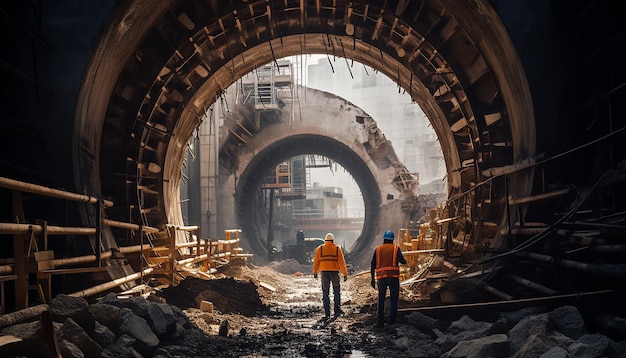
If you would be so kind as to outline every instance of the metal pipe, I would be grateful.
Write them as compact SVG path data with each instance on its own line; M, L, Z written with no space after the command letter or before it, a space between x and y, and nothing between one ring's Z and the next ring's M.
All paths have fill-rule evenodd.
M199 227L197 226L175 226L176 230L185 231L190 231L199 230Z
M432 253L442 253L446 250L442 249L427 249L423 250L419 250L403 251L402 254L405 255L419 254Z
M571 260L559 260L557 263L565 267L593 274L603 276L607 276L619 278L623 278L626 277L626 264L593 264L583 263Z
M198 245L198 241L192 241L194 242L189 242L178 244L176 244L176 247L177 249L182 248L192 247Z
M112 227L122 228L132 230L138 230L140 229L140 225L124 222L117 221L108 219L103 219L102 221L104 225ZM144 232L149 233L155 233L159 232L159 229L152 227L147 226L143 226L143 228Z
M75 264L79 264L91 262L96 262L97 258L95 254L93 255L89 255L67 258L50 260L49 262L55 267L60 266L66 266Z
M239 240L237 239L233 239L229 240L217 240L217 243L220 244L233 244L239 242Z
M209 254L202 254L204 255L197 256L193 258L184 259L176 262L176 267L178 270L178 267L197 262L207 260L209 259Z
M613 254L626 252L626 245L622 244L615 244L613 245L603 245L591 246L591 250L595 252L602 253L613 253Z
M529 258L539 261L547 263L553 262L563 267L597 275L617 277L626 277L626 264L591 264L567 259L555 260L551 256L530 252L521 252L516 255Z
M88 297L105 291L119 286L123 284L149 274L155 269L153 268L148 268L140 272L136 273L120 278L86 289L69 294L69 296L76 297Z
M510 199L510 205L516 205L528 203L535 201L543 200L565 195L569 193L569 188L567 188L551 192L543 193L521 198L514 199Z
M509 301L513 299L513 296L505 293L491 286L487 285L486 285L482 287L488 292L504 300Z
M13 269L11 265L4 265L0 266L0 275L4 275L11 274L13 273Z
M93 204L100 202L102 199L86 195L74 193L47 187L35 184L27 183L11 179L4 177L0 177L0 187L47 196L52 197ZM115 205L111 200L102 200L105 207L111 207Z
M519 255L517 256L528 258L546 263L551 263L554 261L553 257L546 255L530 252L523 251L516 254Z
M552 296L550 295L555 295L559 292L557 291L542 285L536 283L524 278L514 275L509 275L508 277L517 283L541 293L547 295Z
M602 141L623 131L626 130L626 126L619 129L597 139L551 157L534 162L534 158L521 161L515 164L506 166L499 168L491 168L482 172L484 176L489 178L477 183L469 189L448 198L444 203L446 207L452 202L475 191L484 185L489 183L495 179L505 175L512 174L534 166L538 166L559 158Z
M138 245L122 247L119 247L119 251L122 253L133 253L140 252L145 250L149 250L153 247L148 244L144 244L142 245Z
M398 308L398 314L406 314L412 312L420 312L432 317L453 316L460 316L474 310L504 311L518 309L526 307L550 304L551 305L560 305L574 303L580 303L582 299L597 300L597 297L608 295L621 294L616 290L606 290L602 291L587 292L535 298L516 299L508 301L488 302L434 306L430 306L411 308Z
M29 234L32 227L32 229L35 234L39 234L43 233L43 225L9 223L0 223L0 233L5 234ZM48 235L91 235L96 233L96 228L72 227L48 226L46 228Z
M34 306L25 308L14 312L6 313L0 316L0 329L1 329L21 323L35 321L39 319L42 312L49 310L49 304L41 304Z

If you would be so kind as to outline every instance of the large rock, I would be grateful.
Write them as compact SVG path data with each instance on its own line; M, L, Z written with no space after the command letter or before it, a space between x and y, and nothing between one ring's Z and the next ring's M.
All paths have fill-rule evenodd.
M424 332L429 333L435 328L440 329L442 328L442 323L438 320L425 315L419 312L413 312L406 317L408 324Z
M136 315L128 308L121 308L121 318L120 333L128 335L134 338L136 341L133 346L137 349L138 352L145 356L150 356L153 354L160 342L158 338L153 332L145 319Z
M46 344L46 340L40 320L34 322L23 323L10 326L4 329L0 330L0 336L7 340L6 344L0 345L0 357L14 357L18 356L39 357L45 357L50 355L52 351L50 347Z
M94 330L91 334L92 339L97 343L103 348L105 348L115 342L117 338L113 332L106 326L97 321L96 321Z
M533 316L545 313L545 309L537 307L527 307L522 309L514 311L500 312L499 315L502 320L506 323L509 329L513 328L516 325L523 319L530 316Z
M66 318L66 319L59 331L59 337L73 343L88 357L99 357L102 349L100 345L93 340L80 325L71 318Z
M62 357L65 358L82 358L86 356L79 347L70 341L61 338L58 342L59 347L58 347Z
M611 340L611 353L609 356L611 357L626 358L626 340L617 342Z
M411 336L402 336L397 338L390 342L395 351L399 351L406 352L406 356L416 358L438 357L443 353L440 347L429 340L416 340L411 338Z
M511 347L514 352L518 352L526 342L531 335L536 334L545 334L549 335L553 330L549 322L548 314L540 314L538 315L531 315L522 319L509 331L509 335L511 342Z
M560 347L554 347L549 350L541 355L539 358L569 358L568 351Z
M88 302L83 297L75 297L63 294L59 294L50 301L50 311L53 321L63 323L68 318L72 319L86 331L90 332L94 329L95 321L90 311Z
M595 317L595 324L600 332L606 335L614 340L623 340L626 335L626 319L618 316L603 314Z
M611 345L611 340L607 337L601 334L586 334L581 337L575 342L570 345L567 349L571 357L604 357L609 356L609 353Z
M458 320L453 322L446 331L446 335L436 339L435 344L439 345L444 352L451 350L454 347L461 341L468 341L491 335L492 328L493 324L486 322L479 322L475 321L465 314Z
M153 358L160 358L181 357L193 357L199 354L194 350L184 346L172 345L163 347L159 347L153 356Z
M534 334L530 335L514 356L516 358L527 358L536 357L546 352L555 347L559 347L563 348L572 343L572 340L558 332L556 332L552 335Z
M556 330L575 340L587 333L583 318L577 308L573 306L562 306L550 312L549 315L550 320Z
M161 303L150 303L148 306L148 322L152 328L152 331L161 339L176 329L177 318L176 318L172 309L169 305Z
M549 317L549 313L545 313L524 318L509 331L509 335L511 343L511 348L517 358L532 357L537 357L542 354L555 347L560 347L565 349L575 341L564 335L555 329Z
M496 334L490 336L478 338L471 340L458 342L452 349L441 356L443 358L473 358L496 357L510 357L510 343L508 337L504 334Z
M481 322L475 321L468 316L466 314L456 321L452 322L446 331L447 334L455 335L462 332L468 331L479 332L483 333L488 331L491 327L492 324L487 322Z
M104 303L98 303L91 305L90 310L95 320L108 328L113 332L117 332L119 328L121 322L120 313L120 308L116 306Z
M101 358L144 358L134 347L136 339L128 335L124 334L118 338L116 342L110 345L102 351Z
M134 314L147 320L148 318L148 308L150 303L142 297L118 298L114 293L108 293L101 301L101 303L109 304L121 308L127 308L133 312Z

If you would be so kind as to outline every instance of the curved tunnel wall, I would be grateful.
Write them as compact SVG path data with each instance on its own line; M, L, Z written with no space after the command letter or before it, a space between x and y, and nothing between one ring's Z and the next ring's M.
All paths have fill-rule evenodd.
M42 2L4 2L0 5L11 21L1 22L6 41L2 55L3 93L0 109L1 169L6 176L116 199L115 218L143 220L141 209L132 202L147 194L162 212L174 208L166 220L177 221L173 198L185 141L199 115L196 110L214 101L221 88L258 64L272 61L272 49L276 56L308 51L346 56L373 64L392 78L401 78L401 84L428 112L444 146L450 149L448 167L453 186L471 186L476 170L456 171L464 161L479 157L488 132L496 149L491 156L507 165L533 156L534 146L517 144L537 142L538 151L549 157L592 141L625 126L624 47L624 24L618 2L506 1L401 1L373 2L365 14L365 1L352 2L354 11L341 0L320 8L307 2L245 2L239 2L197 1L70 2L54 0ZM158 97L157 88L165 83L158 77L169 60L183 65L193 51L178 51L198 45L193 36L204 23L213 41L209 58L193 54L207 64L205 85L192 81L194 94L184 93L185 108L176 107L165 127L150 128L154 122L134 126L147 92ZM624 155L623 140L604 141L583 155L564 157L560 164L551 166L535 187L552 182L583 183L603 168L615 168ZM137 131L142 127L168 138L156 159L167 162L145 167L156 184L137 185L138 151L143 133ZM452 91L432 91L430 59L442 60L458 73L457 81L447 81ZM469 103L479 114L468 130L448 115L456 103ZM491 97L504 108L502 119L485 126L485 109ZM59 223L74 223L73 209L56 211L49 216ZM9 190L2 190L4 220L13 221ZM26 219L41 219L38 209L54 210L44 206L26 209ZM514 187L526 192L532 181L522 178ZM173 66L182 78L190 74L185 67ZM258 22L246 22L248 11L253 9ZM454 79L454 74L444 71L436 75L440 78ZM239 28L233 12L235 7L241 15ZM92 215L83 215L84 224L90 225ZM227 28L231 36L219 36ZM350 39L357 45L357 51L352 50ZM583 163L595 163L592 169Z
M122 209L109 213L115 218L157 226L181 220L176 214L178 178L186 143L198 123L199 114L232 82L255 67L281 57L301 53L326 53L354 59L378 69L397 81L420 105L427 114L441 142L447 166L451 194L466 191L489 175L488 169L512 164L534 154L534 134L532 107L522 68L497 16L488 4L477 2L479 8L469 8L465 1L388 3L386 8L364 2L337 2L337 6L319 8L312 4L271 2L268 8L265 3L231 2L229 6L200 1L148 6L140 2L122 10L103 38L102 45L129 46L135 50L124 57L115 51L101 51L89 71L94 81L85 83L77 111L78 138L100 137L102 141L82 142L77 147L78 163L91 163L100 170L100 175L78 179L82 188L114 199ZM116 74L118 79L115 88L97 88L99 76ZM98 94L110 99L105 115L101 104L88 101ZM125 40L120 30L129 26L142 35ZM521 183L513 188L523 194L530 190L521 177ZM103 73L99 63L107 63L111 72ZM483 201L482 196L471 199L474 206ZM489 196L503 196L504 192L489 192ZM94 121L103 125L83 126ZM489 220L500 220L498 213ZM82 113L95 114L87 119Z
M291 136L277 141L257 153L241 175L238 181L237 190L237 208L240 220L248 231L253 232L258 231L251 221L254 216L254 210L259 206L256 202L256 194L268 170L283 161L293 156L309 154L317 154L325 156L334 160L340 164L355 178L363 196L365 208L365 222L362 232L362 237L368 238L378 236L379 226L378 228L379 209L381 202L380 194L381 190L370 168L354 151L342 143L326 136L304 134ZM359 239L356 246L350 252L356 257L360 257L370 245L370 241ZM254 240L249 242L255 252L259 253L268 252L264 246L258 246L259 242ZM265 233L252 234L257 237L264 237Z
M223 133L231 133L220 140L220 165L219 174L220 198L217 208L223 228L233 225L244 228L241 236L246 247L253 246L253 251L262 259L267 257L266 242L267 223L254 221L263 215L254 214L255 210L265 212L266 208L259 209L254 200L265 173L275 168L276 164L297 154L321 154L339 162L351 175L360 187L366 209L365 226L350 253L353 264L371 248L373 243L386 229L403 227L410 218L409 212L402 212L400 208L406 201L416 199L417 180L398 159L391 143L379 128L377 122L357 106L333 94L309 88L295 88L300 98L293 107L286 106L280 111L265 111L258 127L255 123L255 111L252 104L237 103L231 90L224 101L229 103L229 111L225 113ZM238 220L229 221L228 213L239 211Z

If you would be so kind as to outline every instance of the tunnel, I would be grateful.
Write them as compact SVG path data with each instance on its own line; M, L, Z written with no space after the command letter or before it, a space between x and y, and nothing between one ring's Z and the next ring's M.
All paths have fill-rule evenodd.
M312 153L322 155L331 158L341 165L354 176L362 193L365 209L365 222L362 232L362 236L369 237L376 237L375 229L381 200L379 186L367 165L345 145L324 137L309 135L292 136L284 140L273 143L272 147L266 149L257 155L240 178L237 193L241 198L240 203L236 206L239 210L239 216L243 218L250 218L255 217L253 210L257 207L253 200L266 171L282 161L293 156ZM350 252L356 257L363 255L363 251L371 245L363 239ZM244 226L244 230L249 227L249 231L259 230L258 226L249 223ZM264 245L256 248L255 252L266 252ZM265 237L260 234L256 237ZM259 245L258 241L254 244ZM371 253L368 249L367 254Z
M291 55L318 54L347 58L369 65L395 81L426 113L442 147L447 173L447 214L455 220L449 230L463 248L468 237L473 252L497 254L511 241L512 216L508 200L521 201L573 185L591 186L606 170L623 170L624 100L624 29L612 4L587 2L573 4L554 1L543 3L450 0L442 1L204 1L193 1L97 3L88 5L47 2L35 10L20 2L2 4L7 35L2 53L4 75L2 117L2 176L71 191L115 203L106 210L106 218L164 230L169 225L184 226L179 201L179 190L186 147L205 112L233 82L258 67ZM315 153L333 157L356 176L368 207L365 219L376 218L381 209L381 194L373 184L372 174L336 141L310 133L278 141L252 160L242 174L237 193L243 198L237 214L250 215L249 191L256 186L258 171L294 154ZM97 208L84 204L54 208L43 201L28 207L24 219L48 217L54 222L96 226ZM69 237L56 249L85 253L138 244L138 238L106 227L99 242L93 235L88 243ZM521 208L519 221L554 221L549 213ZM10 190L3 190L3 222L15 222ZM623 212L623 189L617 188L606 199L613 212ZM114 277L136 271L128 264L108 273ZM372 233L375 223L367 221L363 232ZM155 244L172 239L154 235ZM365 247L358 247L357 254L366 253ZM589 149L569 154L575 148Z
M300 53L331 53L354 59L378 69L395 80L424 108L440 140L446 162L450 195L464 192L481 180L485 173L533 157L535 144L530 94L511 43L497 37L504 33L502 28L483 30L479 47L461 21L487 22L454 17L454 13L465 9L454 7L445 12L437 4L425 2L418 6L397 5L393 12L368 4L332 8L280 5L268 7L261 3L222 14L201 1L180 7L161 18L152 20L138 17L141 9L134 9L135 18L148 35L136 44L137 50L123 63L107 57L120 57L117 51L105 52L96 60L118 68L119 78L106 96L111 98L106 108L88 99L108 88L104 84L110 77L99 64L93 64L94 76L82 89L91 96L79 96L78 113L89 113L89 122L77 118L77 137L82 141L76 145L77 165L98 167L99 176L77 178L83 190L97 192L119 204L107 213L113 218L143 222L156 228L167 222L181 224L176 202L178 174L183 156L181 150L198 123L198 114L227 86L256 67L283 57ZM511 195L522 196L530 190L529 175L515 173L511 179ZM85 126L95 118L102 118L101 148L85 148L98 142L94 137L97 126ZM397 20L403 19L400 15L417 17L424 29L411 29ZM107 41L119 41L119 26L112 26L110 34L103 34ZM495 207L493 217L482 220L498 225L501 215ZM346 16L354 20L345 26L336 26ZM82 154L102 152L96 161ZM266 23L258 23L257 14L264 14ZM433 27L428 39L420 33ZM181 44L173 51L167 49L173 43ZM306 22L295 13L306 14ZM148 16L158 13L151 7ZM474 198L476 206L483 198ZM504 195L494 190L490 195ZM281 15L270 18L274 11ZM135 207L130 213L125 208ZM478 16L496 16L492 13Z

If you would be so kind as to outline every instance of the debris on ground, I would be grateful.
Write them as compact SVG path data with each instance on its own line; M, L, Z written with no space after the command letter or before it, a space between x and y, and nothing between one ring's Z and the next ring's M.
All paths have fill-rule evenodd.
M568 306L553 308L532 307L509 312L492 313L493 319L481 320L466 314L449 321L431 317L419 312L405 313L399 323L376 330L375 307L377 292L369 286L369 275L353 275L345 282L341 282L342 307L344 314L329 320L323 320L320 282L309 274L293 275L297 272L310 272L310 267L296 267L290 262L273 267L281 267L282 273L269 266L262 267L249 265L225 270L220 277L210 280L188 277L175 287L157 287L148 295L121 298L112 293L89 303L84 299L59 294L31 321L0 325L0 357L24 356L53 357L54 345L64 357L94 356L113 357L403 357L538 357L545 353L555 356L584 357L623 357L626 353L626 321L622 316L603 317L604 322L611 321L612 332L601 333L591 329L576 307ZM415 295L402 288L400 307L416 306Z

